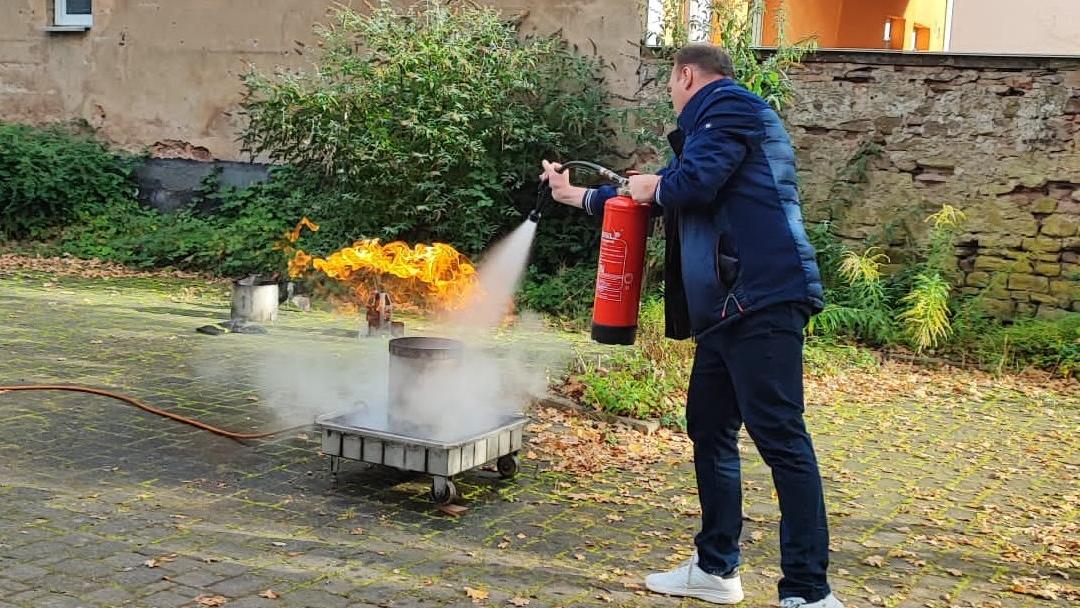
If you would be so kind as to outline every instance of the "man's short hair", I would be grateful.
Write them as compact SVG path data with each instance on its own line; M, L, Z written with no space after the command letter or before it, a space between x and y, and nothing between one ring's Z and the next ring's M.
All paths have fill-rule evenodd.
M688 66L694 66L707 73L727 77L734 77L734 67L731 57L722 48L706 43L692 43L681 48L675 55L675 66L679 67Z

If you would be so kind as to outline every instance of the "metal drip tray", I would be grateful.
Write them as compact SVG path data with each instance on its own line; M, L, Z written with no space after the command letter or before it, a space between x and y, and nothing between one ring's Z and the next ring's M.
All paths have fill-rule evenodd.
M523 430L529 419L524 415L506 416L485 430L452 436L448 436L418 427L405 427L367 416L360 412L331 414L317 418L315 424L322 432L322 452L331 457L331 470L334 474L339 470L341 458L434 475L432 498L436 503L449 503L457 496L450 477L494 461L501 475L511 478L518 470L517 452L521 449Z

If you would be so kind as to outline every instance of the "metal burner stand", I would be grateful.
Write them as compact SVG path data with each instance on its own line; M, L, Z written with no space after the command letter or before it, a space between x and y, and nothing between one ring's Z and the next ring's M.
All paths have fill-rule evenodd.
M432 475L431 500L440 505L452 503L459 495L452 480L453 476L494 461L501 476L507 478L515 476L519 469L518 453L522 445L522 431L529 419L522 415L507 417L498 426L477 434L449 441L436 440L412 437L394 431L363 427L349 422L356 417L351 414L330 414L316 419L316 427L322 430L322 452L330 457L331 474L336 475L340 469L342 458Z

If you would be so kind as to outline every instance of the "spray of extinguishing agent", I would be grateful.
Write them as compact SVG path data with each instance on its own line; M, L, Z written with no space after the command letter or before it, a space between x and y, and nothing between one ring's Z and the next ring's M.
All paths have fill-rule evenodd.
M629 180L609 169L586 161L570 161L562 165L560 172L577 167L591 169L619 186L618 195L608 200L604 209L591 334L593 340L603 344L632 345L636 337L651 205L636 202L629 196ZM529 213L529 221L538 222L541 216L541 207L550 197L550 186L545 182L541 184L536 207Z

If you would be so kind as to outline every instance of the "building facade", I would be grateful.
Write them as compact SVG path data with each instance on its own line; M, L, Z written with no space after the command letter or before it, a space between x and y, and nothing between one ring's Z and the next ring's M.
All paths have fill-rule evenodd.
M114 144L136 151L149 147L155 156L235 160L241 157L236 138L242 117L235 114L242 91L240 77L251 65L266 72L279 66L291 68L307 66L313 61L313 25L326 21L327 8L339 3L332 0L1 0L0 5L0 120L37 124L83 119ZM524 31L546 33L560 31L585 52L601 54L611 66L608 82L616 93L630 98L636 91L642 21L637 11L615 10L621 0L592 0L532 3L525 0L489 0L508 15L524 14ZM413 5L415 0L403 0L399 5ZM367 5L361 0L350 0L359 7Z
M1006 0L764 0L765 13L757 22L757 38L763 46L775 46L779 38L778 17L784 21L784 40L791 42L813 38L824 49L842 49L997 54L1080 55L1080 0L1033 0L1023 3ZM693 24L708 23L712 5L717 2L744 4L753 0L648 0L648 39L655 42L662 38L660 31L676 12L689 23L691 39L706 39L709 33Z

